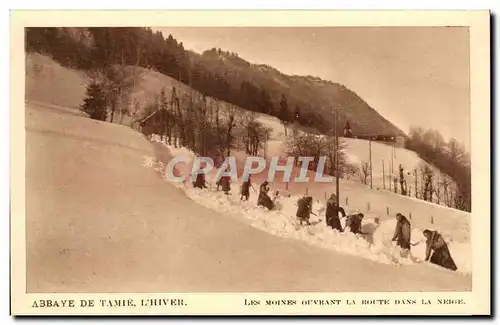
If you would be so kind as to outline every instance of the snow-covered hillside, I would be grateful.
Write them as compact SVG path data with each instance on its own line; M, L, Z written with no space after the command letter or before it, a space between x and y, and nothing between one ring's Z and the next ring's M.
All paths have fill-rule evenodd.
M436 221L431 224L428 219L427 207L436 205L414 200L411 220L413 228L412 235L413 248L410 257L402 256L401 251L391 240L395 225L395 210L388 214L382 214L375 209L368 210L361 204L350 204L345 206L347 214L358 210L365 214L362 230L373 235L362 236L349 233L339 233L327 227L324 221L325 202L316 194L324 190L321 183L307 183L309 195L315 196L314 210L317 215L312 221L318 221L314 226L301 227L295 222L296 200L302 195L300 191L292 190L285 192L279 181L272 185L273 190L280 189L281 193L276 200L278 209L269 211L256 205L257 198L258 182L261 178L253 178L254 188L249 201L240 201L239 192L240 184L232 184L231 195L226 195L215 190L214 182L215 170L206 177L211 185L210 189L201 190L193 188L189 181L182 183L175 183L195 202L209 208L232 216L257 228L278 236L295 239L342 253L357 256L380 263L397 266L423 263L425 252L425 243L422 230L426 228L438 229L445 237L461 273L471 273L471 250L468 227L463 226L468 223L468 218L451 209L444 210L447 215L436 216ZM388 202L407 198L389 192L377 191L378 199L372 202ZM156 168L160 173L165 174L165 164L150 157L145 160L145 165ZM193 158L193 154L187 149L167 146L173 155ZM179 164L177 174L190 175L191 164ZM348 189L353 197L366 197L359 186ZM153 141L161 142L160 137L153 137ZM346 187L342 184L342 191L346 193Z
M421 192L423 188L421 168L426 165L434 172L434 185L437 189L437 182L442 183L445 178L448 183L448 198L451 191L456 191L454 183L449 176L443 173L438 169L422 160L415 152L402 148L398 148L384 143L372 141L371 146L372 170L372 186L376 189L394 191L394 178L399 178L399 167L403 167L403 176L406 182L410 196L415 197L415 186ZM284 156L286 151L285 145L287 138L284 132L284 127L280 120L271 116L263 114L259 114L258 120L265 125L272 129L272 137L268 144L267 153L268 156ZM345 149L343 150L348 162L358 168L364 162L369 164L370 158L370 144L368 140L349 138L340 138ZM445 205L445 195L443 187L440 185L439 202L435 193L433 202ZM399 180L396 185L399 193L400 191ZM415 182L415 172L418 177Z

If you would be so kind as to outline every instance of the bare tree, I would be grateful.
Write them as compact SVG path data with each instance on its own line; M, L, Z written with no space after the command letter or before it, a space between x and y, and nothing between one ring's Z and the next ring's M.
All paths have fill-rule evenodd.
M258 156L259 150L264 149L267 145L267 141L270 137L272 129L265 127L262 123L257 120L257 115L252 112L245 112L238 118L239 122L240 132L240 143L243 149L248 155Z
M349 163L345 163L344 166L344 168L342 170L342 177L347 178L345 179L350 179L351 177L355 177L358 173L358 167L354 165Z
M236 119L238 110L236 106L232 104L227 104L226 106L225 104L226 122L226 134L225 139L227 152L227 156L230 156L230 152L231 148L233 145L233 137L232 133L235 126L236 128Z
M399 178L401 194L406 196L407 194L407 186L406 181L404 177L404 170L401 164L399 166Z
M360 178L362 184L367 185L368 183L368 179L370 175L370 167L369 162L361 162L360 166L358 170L358 175Z
M120 111L127 110L130 103L131 94L135 83L136 75L131 71L127 71L126 67L122 65L112 65L106 67L97 73L101 74L101 78L105 91L105 96L111 112L110 118L110 122L113 122L115 113L117 109Z
M442 179L441 184L443 188L443 194L444 204L449 207L453 206L452 205L452 201L450 198L450 192L449 190L451 183L450 179L449 179L445 177L445 178Z
M421 183L423 188L422 189L422 197L424 201L427 201L432 202L433 194L434 194L433 181L434 173L428 164L424 163L420 163L420 172L422 179Z

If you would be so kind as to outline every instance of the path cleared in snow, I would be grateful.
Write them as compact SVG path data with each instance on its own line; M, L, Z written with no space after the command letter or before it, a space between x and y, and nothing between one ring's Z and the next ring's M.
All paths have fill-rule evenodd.
M296 202L303 195L279 196L277 200L277 210L269 211L262 207L257 206L257 193L259 184L253 184L254 188L249 201L241 201L239 194L240 184L232 184L230 195L226 195L222 192L216 192L215 185L215 168L207 177L207 181L211 184L210 188L201 190L192 187L189 181L182 183L172 183L180 188L194 201L213 210L228 214L257 228L277 236L295 239L338 252L356 256L373 261L394 266L421 264L425 258L425 238L422 233L423 229L415 226L412 230L412 241L414 245L409 256L405 256L391 239L394 233L396 222L395 218L387 218L377 221L381 219L377 214L360 209L347 209L346 213L363 212L365 216L363 223L363 231L370 234L365 236L348 233L339 233L326 226L324 213L325 209L325 200L318 200L313 204L314 212L318 215L310 220L317 223L313 226L299 227L296 222ZM471 274L471 247L470 242L460 242L445 233L445 238L461 273ZM164 144L158 136L154 136L152 140L163 144L169 149L173 156L182 156L187 157L192 161L194 154L185 148L176 148ZM147 157L144 162L145 166L153 167L165 178L165 163ZM191 163L178 165L177 175L183 174L190 175ZM319 184L309 183L308 185L311 190ZM345 218L340 221L345 222Z

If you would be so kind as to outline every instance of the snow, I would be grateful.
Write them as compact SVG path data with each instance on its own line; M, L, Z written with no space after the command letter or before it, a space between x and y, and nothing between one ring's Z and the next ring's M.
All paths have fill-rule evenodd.
M404 178L407 184L409 192L414 194L415 188L415 180L414 171L417 170L417 186L421 191L421 175L420 166L424 165L428 165L434 173L434 183L446 179L451 182L448 191L456 191L456 186L449 176L443 173L435 167L428 164L418 156L415 152L402 148L394 147L388 144L374 141L372 141L371 146L373 187L388 190L393 187L393 177L399 177L399 166L403 167ZM286 138L284 134L284 126L278 118L264 114L258 114L258 120L266 126L272 129L271 140L269 141L267 151L268 155L279 156L284 155ZM359 166L364 162L368 163L370 159L369 141L364 139L344 138L340 138L345 146L344 153L348 162L355 166ZM444 207L444 190L441 186L440 203ZM398 183L398 190L401 185ZM436 194L433 199L436 201Z
M277 236L295 239L316 246L342 253L357 256L377 263L388 264L395 266L406 265L414 265L422 263L425 257L425 239L422 232L424 228L435 229L442 233L449 246L452 255L458 267L458 272L470 275L472 267L470 239L468 235L464 236L462 231L469 231L461 228L459 233L456 229L445 229L441 226L432 228L428 224L417 219L419 215L424 217L425 213L415 214L412 220L412 241L413 245L410 256L405 256L401 249L391 241L396 223L395 218L380 218L380 214L375 211L368 211L361 206L349 205L346 209L346 213L363 212L365 216L363 220L363 231L373 235L358 235L347 232L340 233L326 226L325 221L325 201L314 198L313 211L319 216L311 216L311 222L315 225L307 226L298 226L295 216L297 199L303 196L289 191L290 196L283 194L284 190L280 189L281 195L276 198L276 209L269 211L262 207L257 206L257 191L255 178L249 201L241 201L239 193L240 184L231 183L231 191L229 196L215 190L213 180L216 172L215 168L205 177L210 185L208 189L199 189L193 188L189 180L183 183L171 183L183 190L188 197L197 203L208 208L233 217L254 227ZM186 148L176 148L166 145L174 156L182 155L190 158L190 162L186 164L177 164L177 171L189 175L194 154ZM153 162L154 158L144 157L144 165L155 169L164 175L166 165L160 161ZM425 208L426 202L415 200L415 203ZM322 184L309 184L311 191ZM154 136L152 140L161 142L160 138ZM277 187L273 187L270 193L274 193ZM344 227L345 219L340 220Z

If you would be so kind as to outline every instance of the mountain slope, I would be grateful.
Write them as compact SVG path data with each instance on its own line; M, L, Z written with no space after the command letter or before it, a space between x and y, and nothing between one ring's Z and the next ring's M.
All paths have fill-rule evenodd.
M206 69L212 73L225 76L231 85L236 87L244 81L249 81L264 88L269 92L276 108L283 94L287 97L289 107L293 112L297 106L301 112L318 114L329 122L324 126L323 131L334 125L334 109L339 108L339 118L341 126L345 125L346 120L349 120L354 133L362 135L367 134L405 135L402 131L382 116L373 108L368 105L359 95L340 84L310 76L290 76L282 73L276 69L266 65L252 64L233 54L212 49L200 55L190 52L193 61L203 65Z
M158 31L154 32L151 28L125 28L27 28L26 33L26 51L48 53L58 62L65 66L76 67L85 71L99 68L111 64L141 67L158 71L184 83L208 96L234 104L248 110L269 114L284 120L296 120L303 126L313 127L322 133L330 133L334 125L333 114L335 108L339 108L339 117L341 125L350 120L354 134L403 135L403 132L383 117L357 94L342 85L310 76L288 76L269 66L249 63L236 54L214 49L199 54L185 50L181 41L177 41L172 35L165 36Z

